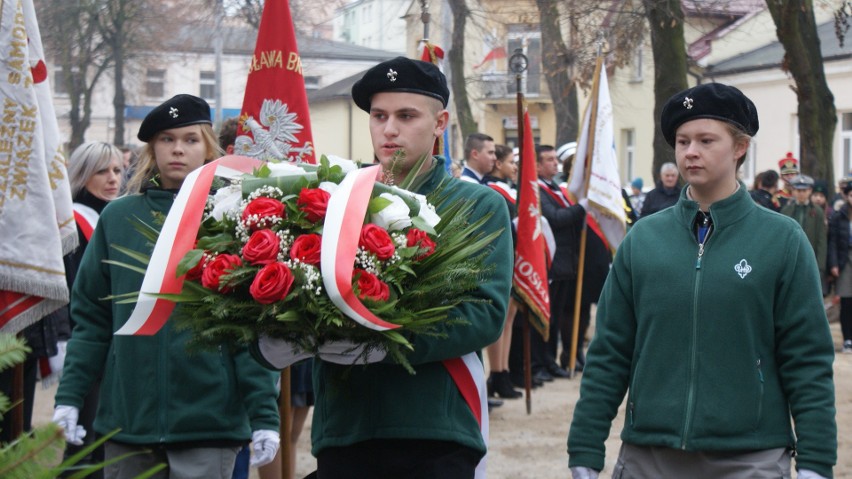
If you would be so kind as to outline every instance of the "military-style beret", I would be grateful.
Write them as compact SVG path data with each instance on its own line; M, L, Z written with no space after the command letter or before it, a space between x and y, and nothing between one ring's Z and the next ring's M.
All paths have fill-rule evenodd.
M661 128L667 142L674 148L677 128L690 120L707 118L726 122L732 124L751 136L757 132L759 127L758 115L754 104L738 88L718 83L707 83L698 85L674 95L664 105L661 116Z
M798 175L791 179L791 186L795 189L802 189L813 188L815 183L812 177L805 175Z
M212 125L210 107L206 101L196 96L185 94L179 94L161 104L148 113L141 124L137 137L140 141L147 142L151 140L156 133L164 130L205 123Z
M406 58L401 56L381 63L368 70L361 79L354 84L352 90L352 98L356 105L364 111L369 112L373 95L382 92L392 92L415 93L435 98L442 102L443 106L447 106L450 94L444 74L434 65L430 63Z

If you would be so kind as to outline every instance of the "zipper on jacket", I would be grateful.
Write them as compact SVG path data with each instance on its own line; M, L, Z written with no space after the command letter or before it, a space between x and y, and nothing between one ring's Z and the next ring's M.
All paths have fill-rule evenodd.
M756 362L758 376L760 384L759 385L758 408L757 417L758 425L761 420L762 416L762 410L764 395L764 377L762 371L761 360L759 357Z
M706 250L706 245L710 238L713 231L712 223L708 225L709 220L705 219L705 224L708 228L702 242L696 238L698 245L698 253L696 263L696 271L695 284L693 294L693 304L692 325L690 365L688 382L687 405L685 416L681 442L681 449L686 449L687 443L687 437L691 426L695 397L695 376L697 364L697 356L696 347L698 340L697 336L698 318L698 300L701 281L701 262Z

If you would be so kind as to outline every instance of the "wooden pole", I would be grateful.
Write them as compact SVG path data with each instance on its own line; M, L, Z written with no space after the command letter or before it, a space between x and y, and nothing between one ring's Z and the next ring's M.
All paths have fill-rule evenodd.
M531 413L531 398L532 384L531 361L530 328L528 308L523 308L523 312L522 316L523 320L523 346L524 368L524 377L525 399L526 412L529 416Z
M10 440L14 440L20 437L23 433L24 399L24 365L20 363L13 366L13 378L11 402L14 408L10 411L11 415Z
M291 368L287 367L281 371L280 379L281 383L279 401L280 425L280 438L281 440L279 453L281 466L281 475L282 479L292 479L290 461L293 445L291 440L292 434L291 387Z

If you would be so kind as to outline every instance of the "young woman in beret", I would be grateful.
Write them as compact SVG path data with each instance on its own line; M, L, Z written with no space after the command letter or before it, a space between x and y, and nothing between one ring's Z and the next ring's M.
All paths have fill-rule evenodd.
M622 446L612 477L768 478L791 477L791 457L795 456L799 478L831 478L837 449L833 377L834 349L822 302L818 269L811 246L796 221L756 205L736 175L759 124L755 107L738 89L711 82L675 94L662 109L661 127L668 143L674 147L678 169L686 184L676 205L636 223L619 248L599 302L595 336L592 340L568 439L569 466L574 478L596 478L605 463L604 443L626 392L626 417L621 436Z
M161 224L186 176L220 154L206 101L190 95L179 95L154 108L143 121L137 138L146 143L129 186L130 194L110 203L104 208L79 267L72 294L71 317L76 324L69 342L64 374L57 392L54 421L64 428L67 442L79 445L87 432L77 424L85 395L98 378L102 378L98 410L93 427L100 436L119 430L105 445L106 461L121 459L106 466L105 475L111 478L132 478L163 462L169 466L155 478L231 478L237 451L251 439L255 443L256 465L270 461L277 451L279 422L276 401L275 376L254 361L246 349L224 345L216 351L186 351L190 332L176 329L168 320L158 333L147 336L119 336L113 335L128 319L135 305L103 300L107 296L139 291L144 276L104 261L133 262L116 250L115 245L150 254L152 247L134 228L129 219L137 218L151 225Z

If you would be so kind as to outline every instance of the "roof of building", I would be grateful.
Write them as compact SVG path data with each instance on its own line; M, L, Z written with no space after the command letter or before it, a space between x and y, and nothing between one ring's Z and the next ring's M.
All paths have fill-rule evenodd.
M366 69L365 70L353 75L338 81L318 90L308 91L308 102L311 104L339 99L346 98L351 98L351 92L353 84L365 75Z
M392 52L374 49L337 41L300 35L296 34L300 57L307 58L342 59L380 62L398 55ZM166 42L165 48L170 51L177 52L200 53L213 53L216 32L212 29L206 29L198 24L187 24L180 28L179 32ZM249 56L254 53L257 35L257 31L248 27L226 26L219 30L223 40L223 53Z
M715 75L730 74L778 68L781 66L785 53L783 45L778 40L772 43L709 66L705 69L705 74L709 76ZM842 46L836 34L834 21L828 21L818 26L817 30L822 56L824 62L834 61L852 57L852 38L847 37Z

